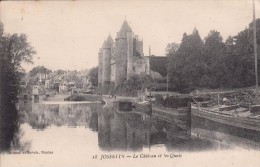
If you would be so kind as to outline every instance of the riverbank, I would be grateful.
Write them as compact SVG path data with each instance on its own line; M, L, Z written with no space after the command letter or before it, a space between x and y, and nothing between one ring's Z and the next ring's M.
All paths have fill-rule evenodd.
M88 94L75 94L71 95L68 97L63 100L65 101L103 101L103 100L102 96L98 95Z
M53 95L50 95L47 99L46 97L46 101L53 101L51 102L56 101L54 102L61 101L65 101L63 100L71 95L69 94L57 94Z
M132 97L120 96L102 95L103 96L92 94L74 94L76 95L71 95L63 100L66 101L81 101L96 102L100 102L106 105L106 106L110 106L115 103L119 101L126 101L134 103L137 101L137 97Z

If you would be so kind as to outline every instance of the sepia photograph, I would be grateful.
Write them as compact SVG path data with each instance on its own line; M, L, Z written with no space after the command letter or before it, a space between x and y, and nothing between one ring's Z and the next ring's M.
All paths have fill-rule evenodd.
M0 167L131 167L191 167L260 167L260 161L260 0L106 0L64 0L48 1L43 0L11 1L0 0Z

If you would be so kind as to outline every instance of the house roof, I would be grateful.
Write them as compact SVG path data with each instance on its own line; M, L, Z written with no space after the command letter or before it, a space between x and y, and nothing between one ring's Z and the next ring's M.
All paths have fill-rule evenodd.
M107 45L107 41L105 39L102 46L102 48L105 48Z

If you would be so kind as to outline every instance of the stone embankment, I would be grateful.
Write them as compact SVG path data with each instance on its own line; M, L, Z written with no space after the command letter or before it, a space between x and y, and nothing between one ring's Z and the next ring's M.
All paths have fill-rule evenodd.
M102 96L103 100L106 104L113 103L121 101L133 102L133 103L137 101L137 98L135 97L118 96L114 96L104 95Z
M64 99L66 101L101 101L103 100L102 96L89 94L74 94L76 95L72 95Z
M101 101L105 103L112 103L120 101L123 101L136 102L137 98L133 97L118 96L104 95L100 96L102 95L88 94L74 94L76 95L72 95L64 99L66 101L93 101L91 102L96 101Z

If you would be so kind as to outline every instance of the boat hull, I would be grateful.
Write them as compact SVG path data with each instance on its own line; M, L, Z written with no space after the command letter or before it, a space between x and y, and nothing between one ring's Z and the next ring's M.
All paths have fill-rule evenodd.
M247 118L243 118L231 116L216 114L213 112L206 112L194 107L192 107L191 111L192 115L191 130L192 134L203 137L215 139L220 141L224 141L234 143L240 143L260 146L260 120Z

